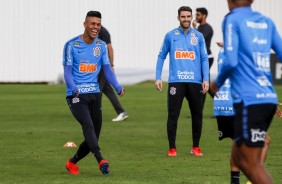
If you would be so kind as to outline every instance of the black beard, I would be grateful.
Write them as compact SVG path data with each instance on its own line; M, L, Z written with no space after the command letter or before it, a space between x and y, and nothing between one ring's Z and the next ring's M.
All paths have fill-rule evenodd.
M186 27L182 24L184 23L181 23L181 27L185 29L188 29L189 28L191 23L188 23L190 24Z

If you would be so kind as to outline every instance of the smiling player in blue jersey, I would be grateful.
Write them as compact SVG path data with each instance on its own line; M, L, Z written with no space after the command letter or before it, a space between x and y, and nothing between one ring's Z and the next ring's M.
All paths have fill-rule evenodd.
M98 34L101 28L101 13L97 11L89 11L86 16L84 24L85 30L83 34L75 37L67 42L64 47L63 59L64 73L66 84L66 99L69 107L73 115L82 127L84 137L84 141L80 145L75 155L66 163L66 167L70 174L79 174L79 169L76 163L83 158L90 152L94 155L98 163L99 168L103 174L109 174L109 164L107 160L103 159L98 142L102 124L101 97L98 81L98 75L102 67L108 81L115 89L121 97L124 93L122 86L118 82L115 75L112 70L109 61L106 43L98 38Z
M190 153L196 156L203 156L202 152L199 146L202 128L203 95L209 90L209 69L208 56L203 35L198 31L190 27L193 16L192 15L192 9L186 5L178 9L178 21L180 22L180 26L167 33L164 39L162 47L159 53L156 68L156 78L155 85L157 90L162 91L162 84L161 75L164 62L168 53L170 57L169 68L169 77L168 81L169 85L168 94L168 110L167 131L169 143L169 147L168 156L177 156L176 147L176 135L178 119L184 97L187 99L191 113L192 119L192 129L193 145Z
M211 84L212 91L215 92L223 85L225 80L229 78L231 82L231 90L236 114L235 117L235 134L232 149L232 158L236 165L241 169L251 182L256 183L273 183L272 179L263 166L262 153L265 142L265 138L277 106L277 95L273 86L270 68L270 52L273 48L281 62L282 60L282 40L272 20L251 9L252 0L227 0L230 12L225 18L223 22L224 48L224 55L225 61L215 82Z

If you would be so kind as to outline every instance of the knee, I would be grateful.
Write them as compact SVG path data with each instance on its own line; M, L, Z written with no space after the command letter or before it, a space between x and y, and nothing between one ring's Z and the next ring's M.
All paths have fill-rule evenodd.
M83 122L82 124L82 128L84 132L87 132L89 130L94 130L94 126L92 122L91 123L87 122Z

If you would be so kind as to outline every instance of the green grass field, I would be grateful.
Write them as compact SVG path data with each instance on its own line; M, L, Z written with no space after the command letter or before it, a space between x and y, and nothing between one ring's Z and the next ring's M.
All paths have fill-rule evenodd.
M76 176L69 175L65 168L65 163L75 152L77 148L64 148L63 145L68 141L73 141L78 145L83 139L80 126L72 116L65 100L65 85L0 85L0 165L0 183L97 183L118 184L165 183L218 184L229 183L229 161L231 140L218 141L216 119L211 118L213 114L211 97L207 97L204 113L203 131L200 145L205 157L194 157L190 155L191 144L191 122L189 110L185 100L179 120L177 136L177 142L178 156L174 158L167 157L168 144L166 132L166 92L159 93L155 90L153 82L145 82L138 85L126 86L126 95L120 99L130 118L123 122L112 122L111 119L116 116L113 108L107 98L103 97L103 126L100 139L100 145L103 155L111 163L111 173L107 176L102 175L98 170L98 166L92 154L90 154L78 164L81 174ZM272 141L267 160L265 166L274 178L275 183L282 183L282 119L275 118L269 130ZM282 102L282 86L276 88ZM241 182L246 183L246 178L241 174Z

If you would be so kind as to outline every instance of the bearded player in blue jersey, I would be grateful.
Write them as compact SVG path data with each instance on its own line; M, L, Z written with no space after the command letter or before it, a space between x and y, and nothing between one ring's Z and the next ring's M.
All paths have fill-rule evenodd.
M75 37L67 42L64 47L63 59L64 73L66 84L66 99L69 107L73 115L82 127L84 137L84 141L80 145L75 155L66 163L66 167L70 174L79 174L79 169L76 163L83 158L90 152L94 155L98 163L99 168L104 175L109 174L109 165L108 161L104 159L100 151L98 141L102 125L101 96L98 81L98 75L102 67L108 81L115 89L121 97L124 93L124 89L118 82L115 75L112 70L110 65L106 43L98 38L98 34L101 28L101 13L97 11L89 11L86 16L84 24L85 29L83 34Z
M176 138L177 124L184 96L187 99L191 113L192 119L192 131L193 145L190 153L196 156L203 156L202 152L199 146L202 128L203 108L203 100L204 94L209 90L209 67L208 56L203 35L198 31L190 27L193 16L192 15L192 9L187 6L183 6L178 9L178 21L180 22L180 26L167 33L164 40L162 47L159 53L156 68L156 78L155 85L157 90L162 91L162 84L161 75L164 62L168 53L170 54L169 71L169 77L168 81L169 85L168 92L168 108L167 131L169 143L169 147L168 156L177 156L176 145Z
M232 149L232 158L234 162L244 173L252 183L273 183L272 179L263 166L262 153L265 142L266 133L270 125L277 106L277 95L273 86L270 67L270 52L273 48L281 62L282 60L282 40L272 20L251 9L252 0L227 0L230 12L225 18L223 22L224 48L224 57L225 61L216 80L211 86L212 91L215 92L222 86L228 77L231 82L231 90L235 111L235 132Z

